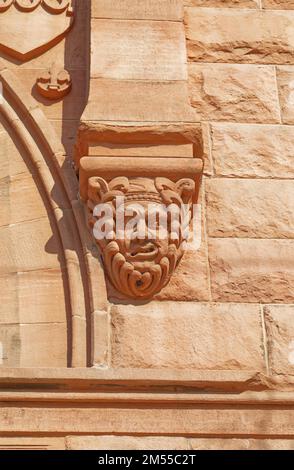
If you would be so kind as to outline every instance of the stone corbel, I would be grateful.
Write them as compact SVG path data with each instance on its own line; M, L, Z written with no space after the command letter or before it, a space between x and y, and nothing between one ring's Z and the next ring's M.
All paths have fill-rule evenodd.
M148 226L144 239L137 237L134 227L128 228L125 224L122 233L116 231L119 217L125 221L127 214L139 205L143 212L143 219L148 220L150 207L158 214L165 209L179 210L179 222L189 227L192 215L192 204L197 201L199 186L203 165L201 158L193 158L103 157L82 157L79 163L80 195L87 208L87 222L100 249L106 273L110 281L117 290L129 298L142 299L150 299L167 284L184 253L185 238L182 231L178 232L176 237L172 224L168 224L165 236L159 235L158 219L152 229ZM97 223L102 226L102 216L104 225L108 226L107 236L101 238L95 229ZM110 212L98 210L102 204L106 205Z

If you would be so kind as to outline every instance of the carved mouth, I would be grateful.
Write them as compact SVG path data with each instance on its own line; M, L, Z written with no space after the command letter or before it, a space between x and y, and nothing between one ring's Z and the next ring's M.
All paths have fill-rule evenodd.
M144 244L136 244L131 250L128 254L128 256L131 261L144 261L153 260L158 254L158 248L154 243L150 242L144 242Z

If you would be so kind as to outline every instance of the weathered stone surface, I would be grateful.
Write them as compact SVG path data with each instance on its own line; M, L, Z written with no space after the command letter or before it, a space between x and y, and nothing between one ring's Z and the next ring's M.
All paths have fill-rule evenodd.
M280 401L278 407L262 406L258 399L253 406L244 403L240 406L225 406L221 404L202 406L181 405L178 401L171 406L166 403L145 407L135 402L112 405L104 402L102 406L91 406L72 403L67 396L67 401L63 405L59 403L45 404L40 399L38 404L25 402L2 405L3 418L0 422L0 429L2 434L23 435L28 428L31 433L37 434L64 435L78 434L83 435L132 435L136 434L158 436L182 436L187 434L213 436L227 437L248 435L253 436L273 436L280 439L286 436L293 436L294 427L293 422L294 415L292 406L284 406ZM237 402L239 393L235 393ZM265 392L262 397L267 397Z
M265 315L265 321L267 337L269 357L269 364L272 374L279 374L294 375L294 306L276 305L277 306L272 305L264 307Z
M187 80L185 36L183 26L180 22L155 21L95 20L93 24L93 40L96 46L93 50L91 59L92 63L91 74L93 78L106 78L143 80Z
M183 0L120 0L120 2L107 0L94 0L92 8L92 18L99 18L137 19L181 21L183 18Z
M27 171L26 161L24 160L23 156L18 149L13 141L14 137L13 133L9 134L7 130L1 124L2 119L0 115L0 173L2 179L6 177Z
M34 324L24 324L20 326L20 332L21 350L19 367L67 367L67 323L54 323L40 324L36 323Z
M36 323L32 324L0 324L0 365L3 367L67 367L67 327L66 323L47 323L41 324Z
M24 271L34 270L46 268L52 268L61 267L58 259L59 247L56 238L52 236L52 230L46 217L41 219L25 222L11 226L0 228L0 258L1 260L0 273Z
M292 0L261 0L263 8L267 9L276 9L283 10L294 9L294 1Z
M294 226L294 180L256 180L215 178L206 180L207 219L208 233L210 237L238 237L261 238L294 238L293 226Z
M211 128L212 154L215 172L218 176L261 178L294 178L294 153L293 149L294 133L294 126L284 126L233 124L212 123Z
M238 439L234 438L222 439L195 439L188 439L192 449L197 450L294 450L294 440L290 439Z
M218 7L229 8L233 7L240 8L258 8L259 4L259 0L184 0L184 5L188 7L195 7L199 6L204 7Z
M196 62L202 61L208 62L260 63L273 64L289 64L294 63L294 33L293 29L294 13L290 11L253 11L225 9L207 9L187 8L186 13L188 48L188 58Z
M147 157L152 158L173 157L177 158L181 157L186 158L193 158L193 145L189 144L167 145L137 144L132 145L128 144L117 144L113 143L105 144L99 143L89 148L89 155L98 156L111 156L115 157L119 156L124 157Z
M66 436L66 446L67 450L122 450L120 449L129 450L190 450L189 441L183 437L154 437L118 436Z
M62 273L56 269L44 270L14 273L0 276L0 289L2 297L2 301L0 304L0 323L28 323L38 323L65 322L67 317L64 293L64 285L65 279L62 278ZM32 285L34 289L34 294L32 300Z
M112 365L116 368L169 368L202 369L251 369L262 370L264 366L262 347L259 307L254 305L204 304L190 303L154 302L147 305L127 306L112 306Z
M294 124L294 67L287 66L289 67L277 67L277 80L278 84L281 107L282 121L286 124Z
M291 303L294 299L293 287L294 277L293 259L294 240L231 239L209 239L209 253L211 272L211 278L212 296L215 301L244 302L278 302Z
M160 436L154 437L116 436L66 436L66 448L69 450L103 450L107 449L112 450L189 450L281 450L287 450L294 449L294 440L272 439L248 439L226 438L195 438L173 437L164 437Z
M109 121L162 122L189 121L194 123L196 114L189 105L189 96L186 81L178 81L170 82L135 80L131 81L125 80L118 80L94 79L92 82L92 92L90 92L90 100L81 120L86 121L90 121L94 120L101 121Z
M2 179L0 179L0 225L3 226L17 223L28 220L37 219L45 216L47 212L43 202L38 192L37 185L37 178L34 179L31 175L24 173Z
M20 363L20 352L21 348L20 333L20 325L14 324L0 324L0 367L19 367Z
M276 83L275 68L271 67L252 65L190 64L189 68L191 104L201 116L203 120L216 121L246 122L257 123L280 123L280 113Z
M208 265L207 244L207 240L203 239L199 251L187 251L184 255L179 265L169 283L160 293L155 296L156 299L161 300L186 301L209 301L210 299L209 270ZM196 272L198 276L194 276Z

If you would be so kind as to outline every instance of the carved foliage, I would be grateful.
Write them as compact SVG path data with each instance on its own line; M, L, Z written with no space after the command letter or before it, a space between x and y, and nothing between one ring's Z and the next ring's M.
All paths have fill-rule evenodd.
M143 217L149 220L150 210L160 214L162 208L172 207L181 209L185 204L186 212L184 219L182 214L178 220L186 230L190 224L192 196L195 190L195 182L190 179L182 179L177 182L173 182L166 178L136 178L118 177L108 182L99 177L93 177L89 179L88 194L88 217L90 228L94 228L101 215L96 213L97 204L106 204L112 207L112 221L104 217L105 224L109 226L109 230L104 238L97 237L94 229L94 235L101 250L104 263L109 278L117 289L128 297L137 298L149 298L162 289L168 282L183 254L185 241L181 230L175 235L173 226L169 225L164 237L160 231L161 227L157 220L152 230L149 225L145 233L145 239L137 238L138 227L124 225L123 233L116 232L118 217L126 219L129 211L139 204L144 213Z

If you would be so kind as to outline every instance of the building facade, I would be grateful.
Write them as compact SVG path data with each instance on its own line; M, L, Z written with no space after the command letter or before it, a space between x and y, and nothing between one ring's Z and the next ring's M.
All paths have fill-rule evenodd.
M294 1L283 0L0 0L0 354L0 449L294 449L294 238ZM147 205L187 207L186 228L193 227L194 243L185 250L183 236L173 239L173 225L169 223L164 238L152 237L149 232L143 241L134 235L134 225L120 237L100 239L95 228L110 224L109 235L119 224L120 206L114 205L118 197L125 201L124 211L139 203L146 220ZM103 225L96 207L101 203L114 210Z

